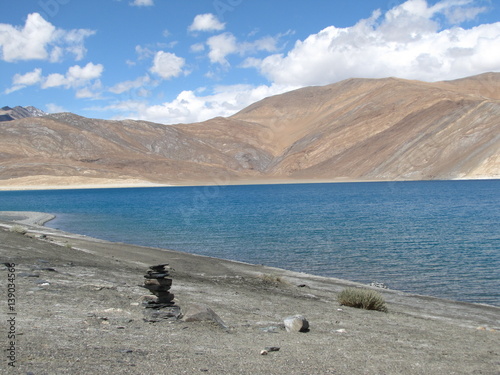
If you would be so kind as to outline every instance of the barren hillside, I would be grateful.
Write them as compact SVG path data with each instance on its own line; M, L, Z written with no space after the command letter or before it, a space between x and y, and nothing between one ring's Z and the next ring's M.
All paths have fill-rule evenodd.
M392 78L382 79L351 79L323 87L310 87L264 99L228 118L217 118L201 123L168 126L140 121L110 121L86 118L67 113L22 119L0 123L0 186L13 181L27 181L41 177L61 183L61 178L78 178L83 182L95 179L131 179L167 183L227 183L240 180L253 181L272 179L282 180L334 180L338 179L373 180L451 179L458 178L500 178L500 73L490 73L453 81L429 83Z

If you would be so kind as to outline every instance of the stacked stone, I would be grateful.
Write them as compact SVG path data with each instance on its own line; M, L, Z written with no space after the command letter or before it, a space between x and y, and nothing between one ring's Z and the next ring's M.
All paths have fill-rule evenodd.
M161 265L150 266L148 271L144 276L145 279L143 287L147 289L158 298L156 301L148 301L146 305L147 308L161 308L174 306L174 294L170 293L170 289L172 285L172 279L169 277L168 264L159 264Z
M170 293L170 289L172 285L172 279L169 277L168 264L161 264L154 266L150 266L148 271L144 276L145 279L143 287L147 289L157 297L156 300L143 302L146 308L144 311L144 320L148 322L175 321L182 317L181 308L174 303L174 294Z

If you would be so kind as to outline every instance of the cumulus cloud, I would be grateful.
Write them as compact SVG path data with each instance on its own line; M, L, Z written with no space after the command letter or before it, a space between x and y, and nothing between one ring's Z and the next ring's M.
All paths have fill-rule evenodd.
M57 73L51 74L47 77L42 84L43 89L63 86L66 88L75 88L83 86L94 80L98 79L102 74L104 68L102 64L97 64L89 63L83 67L77 65L70 67L65 75Z
M259 51L273 52L277 50L277 41L280 37L272 37L268 36L252 42L239 42L235 36L231 33L227 32L222 34L211 37L207 40L207 44L210 50L208 56L211 62L220 64L226 67L230 65L226 58L228 55L235 54L244 55L248 53L253 53Z
M41 68L37 68L30 72L23 74L17 74L13 76L11 88L7 89L4 93L8 94L27 87L35 85L39 85L42 89L46 89L60 87L68 89L76 89L76 98L94 98L99 96L98 92L101 88L101 83L99 79L104 71L103 64L98 64L89 63L84 66L75 65L69 68L65 74L55 73L43 77Z
M226 58L227 55L232 54L238 51L237 42L236 38L233 34L229 33L224 33L219 35L211 37L207 41L210 51L208 55L211 62L213 63L217 63L228 66L229 64Z
M500 44L500 23L484 24L467 30L457 26L443 30L438 17L447 17L449 21L461 21L469 19L483 11L483 8L469 7L474 1L464 0L445 0L431 6L424 0L409 0L383 14L379 11L374 12L371 17L360 21L353 26L345 28L328 27L302 41L297 41L293 49L286 54L274 54L262 59L247 59L245 66L253 66L272 82L283 85L296 85L300 86L328 84L352 77L364 77L377 78L390 76L431 81L456 78L488 71L500 71L500 54L493 54Z
M202 31L203 32L216 31L220 31L225 29L225 24L220 22L214 14L209 13L197 15L194 19L193 23L189 26L188 30L192 32Z
M13 77L12 82L12 87L4 92L7 94L22 89L28 86L39 84L42 80L42 69L37 68L30 72L23 74L17 74Z
M130 5L135 6L153 6L154 4L154 0L134 0L134 1L130 3Z
M153 65L150 70L151 72L156 74L163 79L168 79L179 76L183 73L183 68L185 65L185 58L179 57L172 53L161 51L156 53L153 61Z
M241 109L257 101L269 96L279 94L293 89L293 87L273 85L269 86L265 85L258 86L246 85L232 85L230 86L217 86L210 94L206 94L207 90L203 88L196 90L187 90L183 91L172 101L163 103L159 105L149 106L144 101L134 100L123 101L101 109L117 111L123 114L116 118L131 118L167 124L200 122L212 118L219 116L229 116Z
M72 54L76 60L81 60L84 56L86 52L84 45L85 39L95 33L95 31L84 29L65 30L57 28L47 21L38 13L31 13L27 18L24 27L13 26L8 24L0 24L0 59L9 62L13 62L27 60L45 60L53 62L57 62L61 60L65 54Z

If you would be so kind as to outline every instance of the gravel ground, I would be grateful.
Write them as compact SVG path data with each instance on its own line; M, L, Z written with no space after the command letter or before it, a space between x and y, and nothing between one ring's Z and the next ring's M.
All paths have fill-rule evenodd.
M118 374L287 374L500 374L500 307L455 302L377 288L387 301L388 313L339 306L335 296L347 286L362 286L357 283L171 251L107 242L34 225L14 223L0 220L0 262L15 264L15 272L0 264L2 331L0 337L4 349L0 364L0 373L25 374L96 374L104 372ZM148 266L168 262L172 268L174 301L184 313L195 304L207 304L224 321L226 329L212 322L163 321L154 323L146 322L142 302L148 291L140 286ZM289 333L283 327L283 318L301 313L309 321L310 331L305 333ZM9 325L8 274L15 273L15 332ZM9 363L9 334L15 333L15 369ZM0 219L23 220L19 215L7 217L0 213ZM278 347L279 351L260 354L267 347Z

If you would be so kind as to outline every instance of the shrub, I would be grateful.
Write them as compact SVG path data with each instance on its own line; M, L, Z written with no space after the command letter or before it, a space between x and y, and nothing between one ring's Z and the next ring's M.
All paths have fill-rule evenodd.
M22 234L23 235L27 233L27 229L26 228L19 225L15 225L10 228L10 232Z
M371 290L367 289L355 288L347 288L340 293L337 298L338 301L341 305L358 308L369 310L375 310L380 311L387 312L387 309L385 305L385 302L381 294L376 291Z

